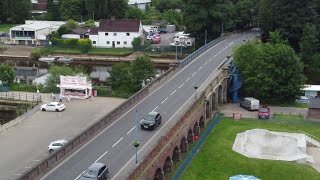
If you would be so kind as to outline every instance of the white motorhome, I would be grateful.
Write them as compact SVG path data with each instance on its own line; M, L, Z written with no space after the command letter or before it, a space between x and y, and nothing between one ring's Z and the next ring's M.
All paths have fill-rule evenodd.
M259 100L256 99L252 97L246 97L240 102L240 106L248 110L259 110L260 104Z
M176 38L174 38L174 42L170 44L178 45L176 44L182 44L184 46L191 46L193 45L192 38L191 38L187 36L180 36Z

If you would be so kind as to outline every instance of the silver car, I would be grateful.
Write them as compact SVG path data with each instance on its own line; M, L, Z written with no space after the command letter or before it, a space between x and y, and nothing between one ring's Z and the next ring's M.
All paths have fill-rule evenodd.
M101 163L94 163L81 175L80 180L104 180L108 178L109 173L108 169L105 164Z

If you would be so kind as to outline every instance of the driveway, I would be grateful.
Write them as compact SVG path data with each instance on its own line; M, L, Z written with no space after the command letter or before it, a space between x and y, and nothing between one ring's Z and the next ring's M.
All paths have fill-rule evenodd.
M76 136L82 131L87 128L124 101L124 99L113 98L95 97L93 102L89 99L85 100L76 100L72 99L71 102L63 102L66 106L66 110L62 112L46 112L38 111L15 126L8 129L8 130L0 132L0 169L1 179L9 180L18 178L22 174L40 161L49 156L47 146L51 141L59 139L65 139L69 141ZM45 101L48 100L47 96Z
M162 41L158 44L152 44L152 47L163 46L170 46L170 43L172 43L174 38L174 35L178 32L174 32L172 33L166 33L160 34L161 40Z
M241 107L240 107L239 103L235 103L233 104L229 103L224 105L223 105L220 110L220 112L224 114L227 117L233 117L233 113L238 113L242 115L242 118L252 118L257 119L258 117L258 111L249 111ZM301 115L306 119L308 113L308 109L306 108L287 107L269 106L270 107L271 115L271 119L274 113L275 114L280 114L297 115Z

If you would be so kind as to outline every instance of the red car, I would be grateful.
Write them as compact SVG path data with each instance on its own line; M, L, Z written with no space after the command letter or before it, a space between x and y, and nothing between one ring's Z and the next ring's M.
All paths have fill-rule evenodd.
M258 118L261 119L269 119L270 117L270 108L267 106L260 106L258 114Z
M159 35L159 37L155 36L157 37L153 37L151 41L153 44L157 44L161 42L161 39Z

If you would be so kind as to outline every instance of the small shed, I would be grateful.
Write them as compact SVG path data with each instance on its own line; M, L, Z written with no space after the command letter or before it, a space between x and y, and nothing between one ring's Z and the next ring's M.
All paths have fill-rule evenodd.
M304 88L302 90L304 93L306 97L313 97L320 96L320 85L304 85Z
M315 121L319 121L320 123L320 98L318 97L316 98L311 98L309 99L308 116L308 120Z

